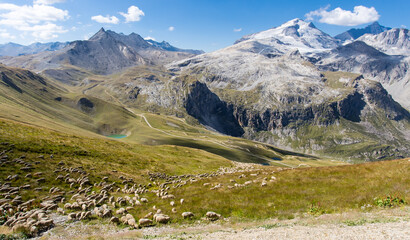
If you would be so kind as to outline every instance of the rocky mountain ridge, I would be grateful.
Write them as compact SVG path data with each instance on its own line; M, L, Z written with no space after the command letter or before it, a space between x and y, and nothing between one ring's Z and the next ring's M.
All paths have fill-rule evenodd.
M64 48L53 52L42 52L37 54L10 58L11 57L2 58L1 62L7 65L18 67L24 67L36 71L40 71L59 68L63 65L72 65L78 67L100 74L109 74L120 71L131 66L142 65L162 65L177 60L186 58L195 55L187 52L170 51L154 46L143 39L140 35L133 33L128 35L120 34L102 28L88 40L82 40L71 42Z
M367 26L368 27L358 29L354 28L342 33L335 36L335 38L341 40L342 42L355 40L366 34L375 35L391 29L392 28L382 26L377 21L372 24Z
M371 46L387 54L392 55L401 55L410 56L410 34L408 29L400 28L394 28L383 32L376 35L370 34L366 34L360 37L358 40L362 41Z

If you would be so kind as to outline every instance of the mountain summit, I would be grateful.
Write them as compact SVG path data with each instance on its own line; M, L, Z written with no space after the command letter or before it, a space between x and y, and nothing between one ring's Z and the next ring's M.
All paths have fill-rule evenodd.
M367 27L359 29L355 28L349 30L334 37L337 39L341 40L342 41L359 39L358 38L366 34L370 34L375 35L391 29L392 28L381 26L378 22L374 22L373 24L367 26Z
M100 39L107 35L107 33L103 27L89 39L90 41Z
M323 49L328 49L337 47L339 43L336 39L316 28L314 24L310 22L306 22L300 19L296 18L287 22L283 24L278 27L257 33L245 36L235 42L237 44L245 41L252 40L260 41L265 43L273 39L279 40L283 45L290 45L297 48L302 52L305 52Z

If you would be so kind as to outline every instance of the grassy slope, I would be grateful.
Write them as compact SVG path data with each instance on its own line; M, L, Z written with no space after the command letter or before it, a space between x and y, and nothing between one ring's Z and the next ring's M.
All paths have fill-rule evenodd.
M186 203L176 206L178 213L171 213L170 200L164 200L157 197L151 192L141 195L149 199L149 204L138 207L130 212L139 219L151 210L154 205L170 215L174 222L183 221L179 214L184 211L193 211L197 220L208 211L215 211L233 220L260 219L276 217L283 218L290 218L302 213L306 213L312 204L317 204L323 212L339 212L349 209L358 209L365 204L373 204L373 198L393 194L410 201L409 189L410 185L410 162L406 159L402 160L331 167L288 169L283 170L269 166L259 166L249 172L245 172L245 177L240 178L241 172L205 179L176 188L171 183L168 192L175 195L177 199L184 198ZM80 137L73 134L67 134L21 124L7 120L0 120L0 143L8 142L0 145L0 152L6 150L11 159L25 155L25 161L33 163L36 172L43 172L47 183L39 184L33 179L22 178L27 172L21 170L18 164L3 164L0 168L0 183L9 175L18 174L20 178L12 183L13 185L31 184L33 189L40 186L44 189L40 191L26 190L22 193L23 201L36 197L37 201L47 194L50 186L57 186L67 192L66 199L70 199L69 184L56 181L55 177L60 173L52 173L61 160L69 167L83 167L92 182L99 182L105 175L112 181L121 182L119 176L132 177L137 184L146 184L150 181L147 175L148 171L172 174L194 174L214 171L220 167L233 166L230 161L204 151L174 146L150 146L124 143L114 140ZM242 184L249 180L254 182L244 187L228 189L235 184L230 179ZM265 177L269 179L274 175L277 179L264 187L259 186ZM223 185L214 191L209 189L219 183ZM38 159L38 155L45 155L45 159ZM55 155L51 160L49 153ZM119 192L116 196L125 196ZM249 175L256 172L257 176ZM156 189L155 184L150 190ZM211 182L210 186L203 185ZM76 177L74 172L71 177ZM164 180L154 179L160 182Z
M357 209L366 204L374 204L374 197L382 197L389 194L398 195L409 201L410 197L408 190L410 186L410 162L406 160L332 167L296 169L277 172L270 171L271 169L263 169L254 172L261 174L255 177L239 178L240 173L227 176L223 176L212 180L211 183L220 183L224 186L221 190L211 191L201 186L206 180L191 185L184 189L176 192L177 195L191 200L192 206L190 206L192 211L204 213L209 209L219 212L223 215L241 218L265 218L285 216L290 217L296 213L306 212L312 204L317 205L325 212L341 212L348 209ZM258 183L237 189L227 189L226 185L232 185L230 178L239 183L256 179ZM277 180L273 182L269 182L267 187L260 187L261 178L275 176Z
M126 173L129 175L137 176L148 171L160 171L168 172L172 174L181 174L189 172L196 173L215 170L222 166L231 166L231 162L221 157L196 149L191 149L175 146L150 146L135 144L129 144L114 140L103 138L82 137L75 134L68 134L1 119L0 126L0 142L7 142L15 145L12 149L16 152L36 154L54 154L55 158L47 167L52 168L54 164L58 163L59 159L67 160L72 164L83 165L88 168L94 167L101 174L107 174L114 170ZM8 145L2 146L6 148Z
M296 167L303 163L312 166L324 166L340 164L340 162L334 162L309 156L286 151L276 148L270 145L239 138L236 138L209 131L199 126L188 125L184 120L155 114L145 114L146 118L155 129L144 127L135 128L129 138L123 140L129 142L147 143L156 145L159 144L176 145L200 149L216 154L233 161L244 162L268 164L279 166L289 166Z

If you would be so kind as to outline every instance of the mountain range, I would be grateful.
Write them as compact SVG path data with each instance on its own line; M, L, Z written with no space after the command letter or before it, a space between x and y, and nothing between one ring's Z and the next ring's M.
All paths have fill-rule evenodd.
M4 44L0 44L0 56L13 56L28 55L46 51L54 51L59 50L65 47L68 43L68 42L63 43L59 42L41 43L37 42L26 46L9 42L11 43Z
M70 42L63 48L52 51L45 51L31 55L24 55L16 57L4 57L2 62L9 65L28 68L37 71L59 68L64 65L76 66L100 74L108 74L120 71L128 67L139 65L154 65L165 64L177 60L189 57L193 55L192 50L181 50L169 45L172 50L168 50L159 44L153 44L144 40L140 35L133 33L129 35L119 34L112 31L102 28L88 40Z
M53 51L45 51L30 55L11 57L2 57L0 61L5 65L28 69L41 74L45 79L65 89L88 96L88 98L114 102L124 107L182 117L224 134L251 139L306 153L345 158L368 160L390 159L409 156L410 105L409 36L407 29L390 29L375 23L363 29L353 29L335 37L330 36L317 28L314 24L298 19L294 19L277 27L243 37L230 46L210 53L194 50L182 50L163 42L147 41L137 34L123 35L103 28L88 40L70 42L63 48ZM4 78L2 83L13 89L11 82Z
M205 52L201 50L185 49L181 49L173 46L167 42L165 41L159 42L152 40L147 40L147 42L148 42L152 45L168 51L179 52L185 52L197 55L200 54L204 53Z

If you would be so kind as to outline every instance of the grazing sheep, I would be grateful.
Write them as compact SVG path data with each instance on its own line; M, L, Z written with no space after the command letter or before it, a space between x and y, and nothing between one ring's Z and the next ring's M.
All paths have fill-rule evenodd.
M182 216L185 220L187 218L191 218L195 215L191 212L184 212L183 211Z
M215 221L219 219L221 216L221 215L214 212L209 211L209 212L206 213L206 218L211 221Z
M155 214L153 218L156 222L164 224L168 223L170 221L170 217L167 215L163 214L159 213L161 214Z
M152 225L153 221L149 219L145 218L141 218L140 220L139 218L139 225L143 227L146 227Z

